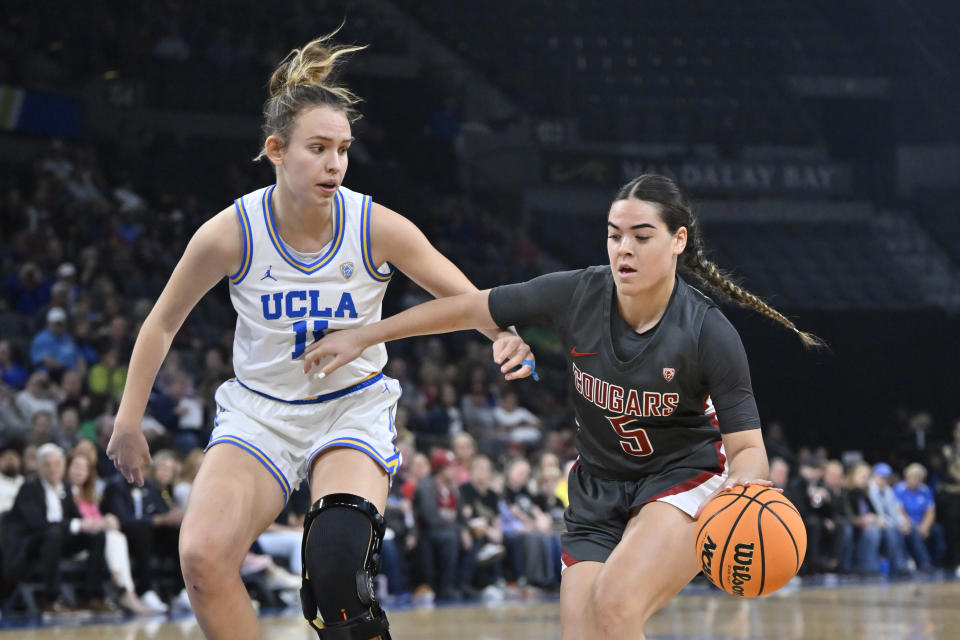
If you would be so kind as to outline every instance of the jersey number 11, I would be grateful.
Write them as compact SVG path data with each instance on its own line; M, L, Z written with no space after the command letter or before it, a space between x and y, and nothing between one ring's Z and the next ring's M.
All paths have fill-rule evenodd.
M296 359L304 354L306 346L307 329L308 321L297 321L293 325L293 329L295 333L295 347L292 353L292 359ZM327 320L313 320L313 341L320 340L328 326Z

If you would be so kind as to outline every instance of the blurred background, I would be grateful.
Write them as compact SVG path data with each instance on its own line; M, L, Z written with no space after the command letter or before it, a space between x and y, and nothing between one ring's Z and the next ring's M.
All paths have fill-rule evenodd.
M642 172L668 174L692 195L714 261L831 347L827 352L804 351L798 339L760 316L724 305L745 343L770 455L783 458L797 503L817 513L825 497L817 493L828 459L839 459L844 474L860 462L889 464L890 486L910 462L923 464L945 543L900 569L957 566L960 481L960 170L960 4L946 0L913 3L900 0L699 2L695 0L463 2L390 0L74 2L7 0L0 24L0 442L29 474L37 446L52 441L67 450L89 440L100 489L118 480L103 453L136 333L195 228L238 196L274 181L266 163L255 163L267 78L287 51L345 22L337 40L370 45L346 64L342 80L363 98L346 184L407 216L481 288L528 279L544 272L605 263L605 216L616 188ZM563 354L548 328L520 328L537 355L541 382L503 383L481 335L468 333L392 343L389 373L405 388L398 420L405 462L393 504L397 554L384 576L390 592L465 596L493 585L555 587L558 575L551 555L564 499L562 470L574 456ZM213 389L230 375L234 317L225 282L203 299L185 324L157 381L144 427L155 451L171 451L174 471L157 482L175 530L175 485L188 482L213 423ZM135 591L160 593L160 605L172 606L178 592L175 545L157 577L134 556ZM422 503L417 485L424 476L441 487L471 485L452 514ZM385 316L427 298L425 293L398 274L386 295ZM843 542L813 560L809 571L842 571ZM423 556L448 557L461 541L457 575L441 575ZM486 524L474 524L488 483L494 492ZM472 477L477 456L490 460L487 480ZM278 525L295 534L300 505ZM283 553L259 549L286 570ZM273 574L267 593L283 582Z

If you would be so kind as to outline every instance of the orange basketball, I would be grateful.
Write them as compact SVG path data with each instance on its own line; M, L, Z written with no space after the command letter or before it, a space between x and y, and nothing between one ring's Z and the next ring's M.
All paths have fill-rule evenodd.
M716 586L734 595L745 597L754 597L771 593L782 587L796 575L804 559L806 548L806 535L803 521L795 506L781 493L770 488L756 485L737 487L714 497L704 508L698 520L695 548L697 559L705 576Z

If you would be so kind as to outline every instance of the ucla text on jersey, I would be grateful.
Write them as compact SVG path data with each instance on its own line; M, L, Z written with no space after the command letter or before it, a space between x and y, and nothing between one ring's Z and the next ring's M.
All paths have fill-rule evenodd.
M322 292L318 290L296 290L261 295L261 300L264 320L274 320L282 317L293 318L309 317L324 318L357 318L358 314L351 295L349 291L341 293L335 312L331 306L322 306L321 299Z

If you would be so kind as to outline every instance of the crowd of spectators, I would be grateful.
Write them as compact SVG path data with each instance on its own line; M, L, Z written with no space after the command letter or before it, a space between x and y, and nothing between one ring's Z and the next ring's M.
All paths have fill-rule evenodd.
M842 459L830 459L825 450L801 449L795 457L783 439L778 441L779 453L771 458L771 479L798 508L806 525L808 542L807 557L802 572L808 574L853 574L862 576L927 574L940 570L955 572L960 578L960 419L955 423L951 439L945 443L936 441L929 414L920 412L907 422L907 437L915 437L918 423L926 424L926 437L916 448L902 447L894 457L896 468L884 459L870 464L857 452L847 452ZM789 475L794 464L797 473Z

